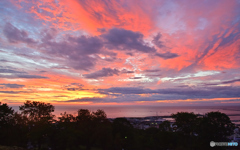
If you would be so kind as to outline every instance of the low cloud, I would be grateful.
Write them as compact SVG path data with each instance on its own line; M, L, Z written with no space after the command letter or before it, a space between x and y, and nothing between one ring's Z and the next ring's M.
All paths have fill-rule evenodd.
M79 83L71 83L70 85L66 85L63 87L69 91L79 91L83 90L84 85Z
M155 47L144 41L144 36L142 33L124 29L120 28L113 28L100 33L102 34L98 36L87 36L83 35L79 36L75 36L67 34L61 39L56 39L58 35L58 31L55 29L44 30L41 36L42 36L39 42L35 41L29 37L28 33L15 27L11 24L7 23L4 28L3 32L6 37L10 43L16 43L35 44L38 49L41 49L41 53L53 56L65 60L63 63L77 70L83 70L88 71L92 69L96 64L99 58L97 54L105 54L110 55L113 51L124 51L129 54L135 52L149 53L154 54L165 59L175 58L179 55L172 53L162 53L164 54L156 53ZM106 59L106 61L114 61L115 56L111 59ZM92 78L91 75L86 75L87 78ZM157 41L159 34L155 39ZM116 70L115 72L112 74L116 74Z
M34 44L37 42L31 38L28 37L28 33L26 31L22 30L20 30L12 25L11 23L6 23L3 29L3 34L5 35L9 42L14 43L23 42L29 44Z
M0 73L27 73L25 72L19 71L11 69L0 69Z
M102 68L101 70L96 71L92 73L87 74L83 74L83 77L91 79L95 79L103 77L107 77L117 75L117 76L121 74L126 74L126 73L130 74L135 72L130 70L124 69L120 70L115 68L114 69L108 68L104 68L106 67Z
M86 78L91 79L96 79L102 77L106 77L115 75L119 75L120 71L117 69L106 68L102 68L102 69L95 72L88 74L86 74L82 75Z
M2 85L2 88L21 88L25 86L26 85L15 84L0 84L1 85ZM1 89L1 86L0 87Z
M169 52L165 52L167 53L156 53L156 56L160 57L164 59L170 59L180 56L178 54Z
M124 69L120 72L123 73L133 73L135 72L130 70Z
M99 93L108 94L110 95L111 93L124 94L158 94L169 95L169 98L179 96L191 99L200 98L220 98L240 97L240 92L239 94L240 88L240 87L224 86L222 87L212 87L192 88L177 88L157 89L153 89L155 90L145 88L129 87L114 87L107 89L99 89Z
M33 75L23 74L21 75L17 75L18 78L22 78L33 79L50 79L48 77L37 75Z
M159 69L155 69L149 70L151 69L147 70L149 69L142 71L144 72L148 72L149 73L162 71Z
M58 101L61 102L101 102L106 100L103 98L98 97L94 97L90 98L86 97L87 98L80 98L72 100L62 101Z
M128 79L141 79L143 77L131 77Z
M48 77L37 75L33 75L26 73L28 72L20 71L16 70L18 69L10 68L12 69L5 68L1 68L0 71L0 77L3 78L18 78L33 79L48 79ZM6 74L7 72L7 76Z
M66 59L66 63L73 68L77 70L84 70L88 71L90 69L94 66L96 62L96 58L88 56L90 55L100 53L103 46L103 44L102 40L98 37L92 37L81 35L83 36L71 36L67 35L65 40L57 42L51 39L51 38L47 40L43 37L42 41L44 42L39 46L46 51L43 52Z
M101 35L102 38L106 40L106 47L109 49L120 50L125 51L129 51L133 50L142 52L147 53L151 53L156 51L157 50L153 47L151 47L146 43L144 42L143 37L144 37L142 33L138 32L135 32L128 30L117 28L112 28L114 29L110 29L107 33Z
M0 93L13 94L24 93L21 91L0 91Z
M240 97L240 92L239 94L240 87L232 87L226 86L227 87L222 87L200 88L188 88L190 87L183 88L185 87L162 89L153 89L155 90L145 88L131 87L114 87L107 89L98 89L98 92L102 94L109 95L103 98L99 97L87 98L82 98L71 100L63 101L66 102L94 102L92 103L101 102L128 102L141 101L145 101L168 100L166 101L173 100L186 100L190 99L198 101L209 99L216 99L214 100L219 101L223 98L236 98ZM143 97L139 94L147 94L148 96Z
M220 84L227 84L231 83L240 82L240 79L235 79L233 80L225 81Z
M158 48L162 48L165 47L164 42L160 41L160 38L163 36L159 33L153 38L152 43L158 47Z
M240 79L232 79L234 80L222 81L224 82L210 83L204 83L203 85L207 86L211 86L224 84L228 84L238 82L240 82Z

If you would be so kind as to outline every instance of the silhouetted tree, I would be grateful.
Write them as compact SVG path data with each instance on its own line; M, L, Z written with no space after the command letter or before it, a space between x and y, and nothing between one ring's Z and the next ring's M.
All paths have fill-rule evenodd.
M114 141L115 149L130 149L130 148L132 145L134 139L133 134L133 127L130 123L126 118L116 118L113 122L113 131Z
M0 103L0 127L3 127L8 125L12 123L13 120L14 110L6 104L1 104L1 101Z
M213 112L207 113L202 117L197 117L194 113L190 113L183 112L175 114L171 115L175 119L175 123L177 126L177 130L185 134L181 137L184 137L180 139L181 143L181 146L185 148L186 149L210 149L209 145L210 141L227 141L227 136L231 135L232 134L235 127L234 125L226 114L218 112ZM218 149L222 149L222 147L218 147Z
M227 136L228 136L232 135L235 128L235 126L231 121L229 117L225 114L220 112L210 112L206 114L205 114L201 120L199 127L198 134L201 139L205 141L206 141L205 144L209 143L211 141L228 141Z
M58 121L53 125L51 129L51 133L50 137L51 145L52 149L60 150L73 149L77 147L77 143L76 130L75 128L76 124L76 117L75 117L71 114L67 114L66 112L59 114L62 116L58 117Z
M92 112L93 120L93 122L95 126L94 136L95 138L96 146L100 147L104 150L108 150L106 149L112 150L112 145L111 145L113 140L112 133L112 128L111 124L107 118L107 117L106 113L102 110L101 111L100 109L95 112Z
M61 123L69 124L69 123L77 121L76 120L76 116L75 118L72 114L68 114L65 112L60 114L61 116L62 117L58 117L58 122Z
M19 109L21 111L21 115L22 114L28 118L28 123L30 131L28 135L30 140L34 146L35 144L40 150L40 148L45 149L43 148L47 149L48 145L49 137L49 132L50 134L52 124L54 120L53 119L54 115L51 113L54 112L54 106L49 103L40 102L36 101L27 101L23 104L25 105L20 106Z
M160 124L159 125L159 130L162 131L172 131L172 129L170 121L165 121Z
M54 115L51 113L54 112L54 106L49 103L40 102L36 101L27 101L23 104L25 105L20 106L19 109L22 113L28 117L29 121L33 122L37 122L42 121L52 122L53 120Z
M11 130L14 124L14 120L13 118L14 114L14 110L6 104L1 104L1 101L0 103L0 144L5 145L9 145L11 144L10 137L11 135L12 137L12 133Z
M96 147L97 142L101 144L99 146L106 148L107 144L107 142L106 140L110 134L109 135L108 129L111 130L109 127L109 123L106 116L105 112L102 110L98 110L95 112L90 112L89 110L85 109L80 109L78 112L78 116L76 116L78 135L81 144L86 145L86 149L88 150L92 149L90 148L95 145ZM103 133L106 132L106 134Z
M199 145L195 143L199 142L195 139L197 139L196 134L197 131L199 126L200 120L197 116L197 115L193 113L183 112L179 112L176 114L172 114L172 118L176 119L174 124L178 126L175 128L177 129L176 131L183 134L182 136L179 140L181 146L186 149L197 149Z
M176 114L172 114L172 118L176 119L175 120L175 125L177 125L177 131L183 132L183 133L187 135L192 135L194 131L195 132L197 127L199 123L198 119L196 114L192 113L184 112L179 112Z
M14 112L14 110L6 104L1 104L1 101L0 104L0 145L11 145L25 147L27 143L27 136L26 138L27 132L27 118L16 112Z
M56 122L53 114L54 108L51 104L42 102L36 102L26 101L20 108L21 113L14 112L13 109L6 104L0 104L0 145L10 145L14 146L27 147L27 143L29 142L39 150L49 149L56 150L71 150L84 148L86 150L94 149L111 150L151 150L159 150L174 149L178 150L207 149L212 149L209 145L209 141L228 141L227 136L231 135L235 127L227 115L219 112L213 112L207 113L203 116L198 116L194 113L180 112L171 115L175 120L176 130L172 130L170 122L166 121L159 125L159 129L151 127L145 130L135 129L126 118L115 118L112 124L107 118L106 113L102 110L97 110L96 112L92 112L87 109L80 109L77 116L73 116L72 114L62 113ZM224 149L224 147L215 147L218 149Z

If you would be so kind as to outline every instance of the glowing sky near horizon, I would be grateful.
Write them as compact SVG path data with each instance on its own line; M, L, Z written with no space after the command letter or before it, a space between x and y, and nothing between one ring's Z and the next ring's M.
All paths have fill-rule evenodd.
M0 6L0 101L6 103L22 103L27 100L34 100L66 105L78 104L91 105L217 105L240 104L240 0L155 0L151 1L143 0L49 0L1 0Z

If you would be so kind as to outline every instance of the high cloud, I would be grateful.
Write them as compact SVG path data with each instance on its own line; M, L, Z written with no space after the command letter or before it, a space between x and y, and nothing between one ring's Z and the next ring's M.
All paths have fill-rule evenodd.
M219 101L213 101L209 99L236 100L239 96L240 42L240 4L238 0L199 1L187 0L182 1L176 0L145 1L147 0L129 1L125 0L115 1L103 0L99 1L71 0L44 0L38 1L14 0L8 1L0 1L0 34L0 59L1 65L0 70L1 96L9 100L22 102L29 99L45 101L64 101L71 100L75 102L104 102L108 103L115 102L120 103L124 101L129 102L168 100L188 100L185 102L206 101L212 104L219 103Z
M89 70L93 68L96 64L97 58L96 56L92 57L91 55L102 54L108 54L107 50L108 51L114 50L115 51L137 52L148 53L155 53L156 49L148 43L144 41L144 35L139 32L135 32L128 30L116 28L110 29L106 32L101 35L97 36L87 36L83 35L79 36L67 35L61 40L56 40L57 36L57 31L54 29L44 30L41 41L37 43L28 37L27 32L23 30L20 30L8 22L5 26L4 31L5 35L10 42L19 42L29 44L36 44L39 49L40 47L42 54L49 54L64 59L68 65L77 70ZM168 53L161 54L157 53L156 55L165 59L175 58L179 55L173 53L167 52Z

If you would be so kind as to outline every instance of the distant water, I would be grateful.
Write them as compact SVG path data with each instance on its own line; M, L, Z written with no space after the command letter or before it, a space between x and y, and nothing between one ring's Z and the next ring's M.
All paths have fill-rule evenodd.
M55 105L55 110L54 115L59 116L61 112L62 113L66 112L71 114L76 115L78 110L81 109L88 109L91 111L97 111L97 109L101 109L104 110L107 115L108 118L125 117L136 117L157 116L169 116L174 113L181 112L192 112L196 114L204 114L208 112L215 111L219 111L223 113L227 114L232 121L236 121L233 123L240 124L240 106L89 106L83 105L85 106L77 105L71 105L63 106ZM13 106L13 107L16 111L19 107ZM237 121L234 120L239 120Z

